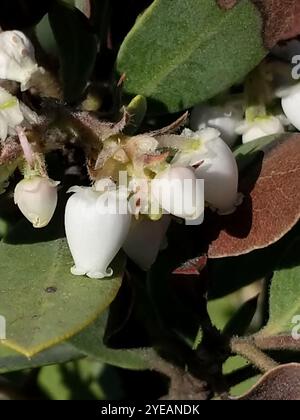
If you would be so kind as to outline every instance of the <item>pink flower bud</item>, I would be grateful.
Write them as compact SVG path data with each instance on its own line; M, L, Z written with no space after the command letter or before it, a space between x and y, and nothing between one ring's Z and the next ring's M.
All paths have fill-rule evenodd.
M35 228L42 228L48 225L54 214L57 204L57 186L59 183L44 177L36 176L26 179L24 179L18 183L15 189L14 198L15 204L17 204L20 210L27 219L32 223Z

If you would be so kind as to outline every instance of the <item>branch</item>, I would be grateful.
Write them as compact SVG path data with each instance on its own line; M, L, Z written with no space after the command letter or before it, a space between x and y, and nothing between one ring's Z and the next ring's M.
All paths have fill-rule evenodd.
M197 378L190 373L170 363L156 354L152 353L148 361L151 369L170 378L169 394L161 398L163 400L209 400L211 393L206 382Z
M296 340L291 336L286 336L282 335L282 336L278 335L280 336L258 336L254 337L254 341L256 346L260 349L264 351L267 350L281 350L296 351L300 351L300 340Z
M230 345L232 352L241 356L245 358L255 366L262 372L265 373L279 366L276 362L260 350L255 344L253 340L249 339L249 340L245 339L233 338L231 341Z

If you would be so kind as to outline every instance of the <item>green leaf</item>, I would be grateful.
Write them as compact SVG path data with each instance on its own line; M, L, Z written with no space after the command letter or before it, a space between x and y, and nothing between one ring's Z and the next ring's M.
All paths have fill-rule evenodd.
M258 12L250 1L246 0L237 4L232 10L226 11L218 7L216 1L206 0L155 0L138 20L121 47L117 62L117 69L120 74L126 73L127 78L124 87L126 93L130 95L140 94L146 96L159 111L174 112L180 111L210 98L239 82L262 60L267 53L263 46L261 34L262 26L262 20Z
M107 322L107 312L103 316L99 317L95 323L71 339L69 342L81 352L98 360L98 361L122 368L134 370L145 370L149 368L146 358L147 352L150 350L144 349L113 349L106 346L103 341Z
M35 29L36 35L41 46L46 53L51 56L56 58L58 55L58 48L52 29L50 25L49 18L48 14L43 17L43 18L36 27Z
M274 275L272 282L270 293L270 318L268 324L260 333L264 336L270 336L287 333L287 334L291 335L293 330L296 326L295 319L296 316L300 317L300 257L299 255L300 239L299 237L290 248L284 259L285 265L287 268L277 271ZM299 318L297 322L299 325Z
M229 374L239 369L249 366L249 362L240 356L233 356L235 357L230 357L225 363L223 366L223 373L228 375ZM258 375L244 381L243 381L237 385L232 387L230 391L231 396L239 396L244 393L248 391L260 378L262 376Z
M75 0L74 3L75 6L83 13L88 17L88 13L90 8L90 0Z
M118 372L114 371L113 369L99 363L85 359L61 365L51 366L43 368L39 375L38 380L39 387L44 391L51 400L95 400L120 399L124 397Z
M27 357L18 353L13 350L6 347L2 344L0 346L0 374L17 371L30 368L34 368L48 365L64 363L72 360L84 357L84 355L70 345L64 343L44 351L37 355L31 358L27 358Z
M217 329L221 331L226 325L232 317L237 310L236 299L235 295L230 295L223 298L209 301L207 307L208 305L208 312L211 320L213 324Z
M1 0L0 5L0 25L3 31L4 30L21 29L28 28L34 25L36 25L47 12L53 1L54 0L45 0L41 1L31 0Z
M242 336L247 330L255 314L257 307L258 299L258 295L244 303L228 322L223 331L224 334L230 336Z
M49 19L55 38L57 42L60 55L61 71L63 81L65 101L72 103L78 101L86 87L93 71L97 54L97 39L93 32L88 19L83 13L76 8L60 0L56 0L51 8L49 12Z
M79 332L94 321L109 305L115 297L121 285L123 265L123 257L113 265L115 276L101 281L72 276L70 272L72 261L65 239L59 239L53 241L14 245L6 243L0 243L0 314L6 318L6 332L7 338L3 344L29 357L43 350L63 341ZM14 233L14 239L18 236ZM45 235L41 231L41 236Z
M64 2L77 8L78 9L88 17L89 17L91 7L90 4L91 0L63 0ZM100 2L101 4L101 1Z

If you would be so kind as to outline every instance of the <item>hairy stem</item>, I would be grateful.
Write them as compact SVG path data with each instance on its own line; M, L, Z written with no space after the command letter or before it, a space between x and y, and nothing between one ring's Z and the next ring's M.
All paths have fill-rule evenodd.
M271 337L258 335L259 336L254 337L255 345L260 349L263 351L268 350L279 350L283 351L286 350L295 351L299 351L300 349L300 340L296 340L291 336L283 336L285 335L279 336L269 336Z
M231 341L230 345L232 352L241 356L246 359L258 368L261 372L266 373L271 370L277 367L278 365L276 362L264 353L257 347L253 341L245 339L233 338Z

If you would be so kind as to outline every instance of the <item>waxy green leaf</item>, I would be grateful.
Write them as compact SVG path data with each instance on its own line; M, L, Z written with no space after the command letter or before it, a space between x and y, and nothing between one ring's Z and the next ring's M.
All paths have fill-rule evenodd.
M215 1L207 0L155 0L138 20L121 47L117 62L117 68L119 75L126 73L126 80L124 86L125 92L130 95L141 94L150 100L149 105L160 111L173 112L181 111L210 98L237 83L264 58L267 52L263 46L261 34L262 26L262 19L259 12L251 2L247 0L241 2L231 10L222 10Z

